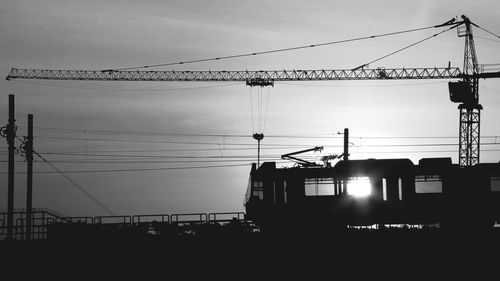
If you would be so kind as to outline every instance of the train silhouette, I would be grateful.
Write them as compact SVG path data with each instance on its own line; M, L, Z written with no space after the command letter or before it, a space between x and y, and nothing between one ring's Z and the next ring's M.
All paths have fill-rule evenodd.
M343 228L351 226L411 225L430 226L453 228L457 227L490 228L500 221L500 163L483 163L468 167L460 167L452 162L451 158L422 158L416 165L409 159L394 159L342 160L331 166L298 166L286 168L276 168L276 162L264 162L259 167L253 162L244 204L247 219L251 219L263 229L292 224L312 224Z

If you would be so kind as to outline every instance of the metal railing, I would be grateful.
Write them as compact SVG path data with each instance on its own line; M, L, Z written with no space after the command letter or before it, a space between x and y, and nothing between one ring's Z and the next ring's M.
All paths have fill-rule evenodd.
M180 235L187 232L193 233L192 230L201 225L215 224L224 225L235 221L247 225L252 225L245 221L245 212L228 212L194 213L154 214L107 216L77 216L73 217L65 216L49 209L41 208L34 208L32 212L31 227L31 239L47 239L49 234L49 228L55 225L78 226L86 227L89 226L102 230L123 230L123 229L153 234L164 234L167 230ZM24 209L14 209L15 224L13 230L15 240L26 240L26 223L27 225L26 212ZM0 240L6 239L7 229L6 223L7 216L7 212L0 212Z
M132 218L132 224L134 225L146 222L155 222L166 223L170 223L170 215L168 214L150 214L148 215L133 215Z
M171 217L171 222L174 224L180 225L191 224L196 223L194 224L199 224L203 223L208 222L208 215L205 213L184 213L182 214L173 214L169 217Z
M209 222L220 223L227 223L235 220L240 221L245 219L245 213L243 212L220 212L216 213L209 213L208 216L208 220Z

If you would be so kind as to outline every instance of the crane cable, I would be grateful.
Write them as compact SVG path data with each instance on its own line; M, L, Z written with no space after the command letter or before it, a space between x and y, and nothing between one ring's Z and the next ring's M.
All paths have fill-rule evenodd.
M476 24L471 22L471 24L480 29L498 38L500 38L500 35L498 35Z
M254 87L250 87L250 109L251 113L252 133L264 133L266 124L270 100L270 90L267 86L267 93L263 91L264 86L259 86L257 88L257 92L254 96L252 89Z
M457 27L458 26L462 24L460 23L454 25L449 28L437 33L423 39L404 47L390 53L359 66L353 69L355 70L366 67L368 65L381 60L395 54L414 46L442 34Z
M263 127L262 131L265 131L265 128L267 119L267 115L269 107L270 94L270 90L268 86L267 88L267 94L265 110L264 116Z
M249 88L250 104L251 121L252 129L252 133L255 132L254 119L253 106L253 102L252 87Z
M274 84L269 84L265 83L259 85L250 83L246 85L250 85L250 105L251 109L252 129L252 133L253 133L252 137L258 142L257 151L257 166L260 166L260 159L261 141L264 137L263 132L265 128L265 124L267 117L267 113L269 105L269 99L270 95L269 92L269 88L267 88L267 99L265 109L263 109L263 87L269 86ZM256 101L257 105L257 120L258 132L255 131L253 106L254 100L252 93L252 88L257 85L258 86L257 91Z
M121 71L125 70L142 69L166 66L179 65L203 62L236 58L259 55L266 54L289 51L324 46L370 39L389 36L418 31L434 28L438 28L446 26L453 24L454 20L453 19L442 24L400 31L380 34L340 40L322 43L299 46L265 51L248 53L218 57L213 58L199 59L177 62L173 62L150 65L139 66L119 68L100 70L103 72ZM458 23L461 24L462 22Z

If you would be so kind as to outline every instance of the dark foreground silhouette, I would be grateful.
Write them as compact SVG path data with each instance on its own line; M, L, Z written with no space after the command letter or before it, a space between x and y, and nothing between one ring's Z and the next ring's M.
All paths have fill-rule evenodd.
M29 272L53 277L68 276L69 280L79 277L111 276L115 278L130 277L137 274L144 277L157 274L164 279L175 276L185 279L214 277L223 279L240 280L245 278L294 277L306 277L310 280L321 280L321 276L335 277L340 276L358 280L367 276L379 279L394 276L410 277L425 276L432 280L438 276L473 276L477 280L481 280L481 275L490 276L497 273L497 256L500 251L500 231L495 228L487 230L468 230L464 229L448 230L436 228L414 229L403 228L334 230L305 228L295 231L251 232L228 228L196 235L155 235L132 231L57 231L49 234L47 239L28 241L0 241L3 272L22 274Z

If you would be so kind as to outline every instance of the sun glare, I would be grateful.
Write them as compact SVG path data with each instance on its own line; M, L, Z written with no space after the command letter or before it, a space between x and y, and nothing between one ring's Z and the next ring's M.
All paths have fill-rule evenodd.
M347 186L347 193L356 197L365 197L370 195L371 193L371 185L368 177L356 177L358 178L353 178L349 179Z

